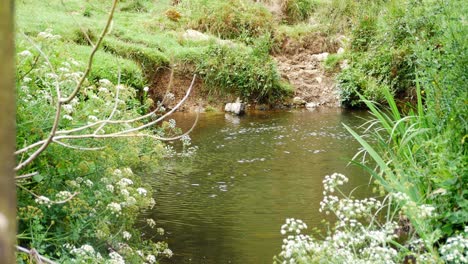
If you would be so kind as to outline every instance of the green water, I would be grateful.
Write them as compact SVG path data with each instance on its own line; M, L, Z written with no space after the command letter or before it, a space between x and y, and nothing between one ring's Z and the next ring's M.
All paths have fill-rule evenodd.
M292 217L304 220L310 228L323 228L321 221L326 217L318 211L323 189L322 182L324 176L336 172L349 175L350 183L345 192L357 186L365 186L370 178L355 166L346 166L357 150L358 145L343 127L342 122L355 128L364 122L361 118L367 115L362 112L349 112L333 109L312 111L270 112L250 113L241 118L223 114L202 114L196 129L191 133L192 144L199 147L197 154L190 159L174 158L163 163L160 171L148 176L157 191L155 197L157 204L154 211L146 213L144 217L153 217L166 231L165 237L174 253L174 257L165 263L272 263L272 257L280 252L282 239L280 228L286 218ZM175 118L179 127L187 128L195 118L193 114L177 114ZM354 193L358 196L364 196L367 191L366 187L361 187Z

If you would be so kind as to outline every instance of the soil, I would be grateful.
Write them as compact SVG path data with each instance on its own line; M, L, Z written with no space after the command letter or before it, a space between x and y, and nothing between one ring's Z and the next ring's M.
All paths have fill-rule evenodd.
M340 101L339 94L334 82L333 77L326 73L322 65L323 61L328 53L335 53L338 48L338 44L321 35L317 34L315 36L311 36L304 40L300 41L293 41L286 39L283 43L281 53L274 55L278 65L278 70L283 78L289 81L295 88L294 97L299 97L308 103L313 103L316 105L335 107L340 107Z
M283 42L279 51L273 55L277 62L278 68L282 78L288 81L295 89L293 97L299 97L307 103L312 103L316 106L340 107L339 95L332 76L326 73L322 65L324 57L324 53L333 53L337 51L339 45L335 42L331 41L326 37L317 33L304 38L299 41L291 40L286 38ZM153 81L150 91L150 95L156 103L162 101L164 95L168 91L174 95L174 99L170 101L165 101L165 107L171 109L184 97L192 81L193 75L189 69L175 69L173 75L171 86L168 87L171 77L171 70L167 69L163 69L154 74ZM177 111L195 111L199 110L204 111L210 108L222 111L226 103L235 101L236 97L232 95L209 93L203 86L203 80L197 77L193 88L191 94L186 102ZM272 107L261 105L259 109L269 109ZM292 105L286 99L285 105ZM252 108L257 109L258 106L253 105Z
M163 105L167 108L172 109L186 94L194 77L195 76L186 70L180 71L176 69L174 71L171 84L171 70L166 69L160 71L154 75L152 86L149 93L150 97L156 102L162 102L164 96L167 92L172 93L174 96L173 100L166 100ZM191 93L186 101L177 111L190 112L199 111L203 112L210 107L221 111L226 103L235 101L235 97L231 95L222 95L210 94L207 90L203 88L203 80L199 77L195 77L194 86Z

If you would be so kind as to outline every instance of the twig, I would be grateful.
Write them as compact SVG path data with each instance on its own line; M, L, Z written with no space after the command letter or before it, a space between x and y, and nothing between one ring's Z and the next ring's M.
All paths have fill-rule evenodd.
M112 20L118 0L114 0L111 10L108 17L106 25L98 41L93 49L89 58L87 69L81 78L74 90L69 97L65 98L61 98L60 88L57 81L56 93L57 91L57 101L56 112L53 125L51 130L47 139L43 141L42 146L38 149L25 160L15 167L15 171L19 171L34 160L41 153L45 150L52 141L55 135L60 119L61 105L69 102L76 96L80 89L83 83L90 71L92 66L92 62L95 54L108 30ZM48 59L38 46L32 43L43 55L50 66L51 65Z
M29 254L32 257L39 263L45 262L46 263L53 264L57 264L57 263L51 260L40 255L35 249L31 249L31 250L25 248L18 245L16 247L18 251Z
M149 113L143 116L132 119L126 120L103 120L99 121L74 129L61 131L57 131L55 136L53 140L67 139L90 138L101 138L126 137L135 136L139 137L143 136L152 138L163 141L178 140L181 136L174 137L170 138L166 138L152 135L144 134L129 134L129 133L138 131L153 125L163 120L174 112L186 101L190 94L193 88L196 79L196 75L193 76L192 82L186 94L182 100L171 110L155 120L148 123L144 125L134 128L110 134L106 134L102 135L97 134L67 135L69 133L81 131L85 129L90 128L97 125L108 124L113 124L132 123L141 119L149 117L154 114L156 110ZM22 149L15 152L15 156L16 155L20 154L36 147L44 143L46 140L42 140L28 146ZM191 132L193 130L193 126L192 128L187 132ZM185 136L188 133L184 133ZM198 121L198 114L197 119Z
M60 98L60 102L64 104L70 102L77 94L81 88L81 87L88 75L91 70L94 57L94 56L103 40L108 31L112 21L115 10L118 0L114 0L112 6L112 7L107 20L106 25L102 32L91 53L89 58L87 67L83 75L75 88L69 96L65 98Z
M16 180L28 178L32 177L39 174L37 173L39 172L34 172L30 173L18 176L15 177Z

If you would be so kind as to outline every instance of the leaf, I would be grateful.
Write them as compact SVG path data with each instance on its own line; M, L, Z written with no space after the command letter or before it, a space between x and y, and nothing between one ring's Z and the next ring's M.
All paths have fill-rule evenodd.
M44 176L40 175L42 174L39 174L35 175L32 177L34 181L39 183L40 182L44 179Z

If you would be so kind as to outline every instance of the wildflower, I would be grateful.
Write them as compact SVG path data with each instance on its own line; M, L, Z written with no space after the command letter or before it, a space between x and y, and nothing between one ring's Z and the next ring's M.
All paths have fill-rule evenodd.
M117 203L113 202L109 204L108 203L107 207L113 214L117 215L117 216L121 214L121 205Z
M125 262L122 256L116 252L114 251L109 254L110 260L109 264L125 264Z
M113 173L115 176L122 176L122 171L119 169L115 169Z
M126 197L128 197L130 194L128 190L126 189L121 189L121 194Z
M58 71L66 73L70 71L69 69L64 67L60 67L59 69L58 67Z
M164 255L169 258L171 258L173 256L173 252L169 249L167 248L161 253Z
M146 259L149 263L155 263L156 261L156 259L154 255L148 255Z
M27 83L31 81L32 79L28 77L24 77L23 80L23 82Z
M92 187L93 186L93 182L92 181L88 179L88 180L85 181L84 184L89 187Z
M144 92L148 92L149 88L149 86L148 88L147 86L143 88Z
M168 123L169 123L169 127L173 129L174 128L176 127L176 121L174 119L170 119Z
M156 233L162 236L162 234L163 236L165 232L163 228L157 228L156 231Z
M141 188L141 187L137 189L137 191L140 195L145 196L147 195L147 190L143 188Z
M156 225L156 223L153 219L149 218L147 219L146 220L146 221L148 225L149 226L151 227L149 228L154 228Z
M25 50L23 51L19 53L18 52L18 56L23 57L28 57L33 55L29 50Z
M106 190L110 191L108 192L113 192L114 190L114 186L110 184L109 184L107 185L106 186Z
M106 88L104 87L100 87L99 86L98 91L103 93L107 93L110 91Z
M149 205L151 209L155 206L156 203L153 197L152 199L151 197Z
M60 192L56 194L56 198L59 200L65 200L71 197L72 194L68 191L60 191Z
M35 202L39 204L49 205L47 206L50 207L51 201L48 197L44 196L39 196L39 197L35 199Z
M90 120L94 122L99 120L98 119L97 117L93 115L89 115L88 118Z
M133 181L127 178L122 178L117 184L121 187L119 188L124 188L128 186L133 184Z
M116 88L117 90L121 90L125 89L125 86L121 84L117 85ZM125 102L123 101L119 100L122 102Z
M123 238L126 240L127 240L131 239L132 236L129 232L125 231L122 233Z
M100 82L99 83L104 86L108 86L112 84L108 79L102 79L98 81Z
M123 169L123 173L129 176L133 175L133 171L129 168L128 167Z
M67 114L65 115L63 115L63 119L69 120L72 121L73 119L73 117Z
M73 110L73 105L69 104L65 104L62 106L64 110L67 114L71 114L72 113L74 109Z

